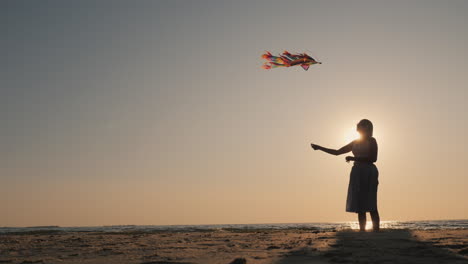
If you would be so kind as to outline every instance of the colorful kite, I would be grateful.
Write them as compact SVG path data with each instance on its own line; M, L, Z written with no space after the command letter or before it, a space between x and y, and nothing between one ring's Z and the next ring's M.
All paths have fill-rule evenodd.
M306 71L309 69L310 65L317 64L321 64L321 62L317 62L316 60L305 53L297 54L292 54L287 51L284 52L278 56L274 56L268 51L260 57L267 60L262 66L263 69L269 69L279 67L289 67L299 65Z

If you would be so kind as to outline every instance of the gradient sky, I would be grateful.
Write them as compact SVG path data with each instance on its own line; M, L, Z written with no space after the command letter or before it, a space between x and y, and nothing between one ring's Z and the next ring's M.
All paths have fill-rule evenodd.
M0 2L1 55L0 138L0 226L62 225L67 226L133 224L198 224L311 222L356 220L356 215L344 212L350 166L343 158L312 151L310 142L337 148L349 142L356 124L362 117L373 121L379 148L379 208L383 220L468 219L468 139L468 106L468 1L269 1L11 1ZM300 68L262 70L260 55L266 50L278 53L286 49L293 52L308 52L324 64L312 66L307 73Z

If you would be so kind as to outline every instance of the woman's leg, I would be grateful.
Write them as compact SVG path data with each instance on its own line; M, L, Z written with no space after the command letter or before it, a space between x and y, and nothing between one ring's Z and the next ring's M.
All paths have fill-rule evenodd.
M377 210L370 212L371 217L373 224L373 230L375 231L379 231L380 229L380 219L379 214Z
M360 228L360 231L365 231L366 221L366 212L359 212L358 215L359 224Z

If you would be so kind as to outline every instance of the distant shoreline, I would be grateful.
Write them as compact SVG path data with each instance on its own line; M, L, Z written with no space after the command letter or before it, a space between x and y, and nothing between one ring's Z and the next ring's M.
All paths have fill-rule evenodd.
M204 232L220 230L229 231L240 231L271 230L312 230L326 231L353 230L358 228L357 222L349 222L311 223L280 223L258 224L226 224L204 225L126 225L69 227L53 226L10 227L0 227L0 234L11 233L42 233L65 232L92 232L115 233L126 233L145 232L149 233L164 232ZM391 229L426 230L451 230L468 229L468 220L460 220L455 220L406 221L382 221L382 228Z

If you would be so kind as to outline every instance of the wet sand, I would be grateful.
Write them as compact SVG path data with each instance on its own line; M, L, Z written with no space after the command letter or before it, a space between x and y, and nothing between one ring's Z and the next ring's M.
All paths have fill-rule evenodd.
M0 234L0 263L130 263L147 264L204 263L208 264L249 263L303 264L310 263L468 263L468 230L443 230L419 231L387 229L377 233L371 232L362 233L353 230L331 231L322 231L306 229L270 230L233 230L224 230L188 232L153 232L149 233L139 232L102 233L90 232L42 232L11 234Z

